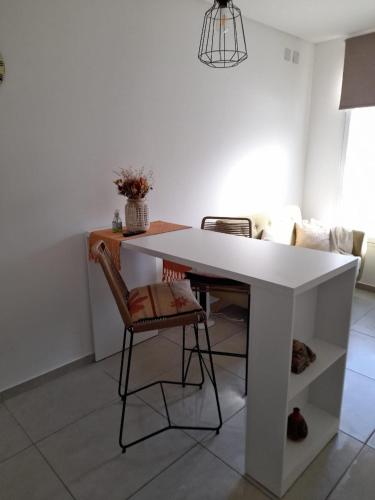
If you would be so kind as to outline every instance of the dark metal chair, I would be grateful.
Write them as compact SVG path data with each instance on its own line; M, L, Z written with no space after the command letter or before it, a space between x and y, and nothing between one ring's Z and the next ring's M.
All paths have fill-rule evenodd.
M200 295L217 291L237 293L247 295L247 314L246 353L239 353L211 350L211 353L215 355L236 357L246 359L245 391L245 395L247 394L248 376L248 359L249 337L250 292L250 286L240 282L222 277L202 274L197 274L193 272L186 272L186 278L190 280L193 291L200 292ZM251 219L242 217L221 217L207 216L202 219L201 225L201 229L250 238L252 237L252 224ZM190 349L185 347L185 335L184 333L183 344L183 352L190 351L188 362L189 365L192 353L197 351L197 347ZM200 349L201 354L207 352L204 350ZM183 354L183 370L185 358Z
M187 280L170 283L159 283L137 288L129 291L120 273L116 267L108 249L103 241L99 241L93 246L92 251L94 258L100 263L112 292L124 324L124 331L118 392L123 402L120 428L119 443L124 454L127 448L169 429L186 429L219 431L222 425L222 418L208 331L205 312L195 298ZM134 335L138 333L158 329L182 326L184 338L186 326L193 324L196 342L196 351L198 355L201 375L201 380L197 383L190 383L186 382L188 368L182 375L182 381L158 380L136 389L129 391L129 380L131 368ZM219 424L215 426L182 426L172 424L169 413L164 391L163 384L169 384L185 386L195 386L201 389L204 382L204 370L206 370L214 388L219 420ZM160 383L161 391L165 407L168 425L141 438L128 443L124 443L124 426L127 398L131 395ZM209 358L210 370L208 369L199 346L198 329L198 322L203 322L205 326L205 332ZM127 331L130 335L129 353L125 378L124 391L122 387Z

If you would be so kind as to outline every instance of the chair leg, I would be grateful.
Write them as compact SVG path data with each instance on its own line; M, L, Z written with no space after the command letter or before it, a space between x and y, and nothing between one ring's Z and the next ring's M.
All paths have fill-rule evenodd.
M126 406L128 391L129 379L131 362L132 358L133 342L133 333L132 329L129 329L130 334L130 338L129 353L126 372L125 385L124 393L122 397L123 403L122 410L121 423L120 428L119 443L123 453L125 453L126 449L126 445L124 443L123 439L124 425Z
M249 293L248 298L247 319L246 343L246 355L245 362L246 360L245 379L245 396L247 396L248 388L248 369L249 349L249 344L250 326L249 321L250 323L250 300L251 298Z
M200 291L199 296L199 302L203 310L206 312L207 308L207 291Z
M123 341L121 357L120 373L119 378L118 389L118 393L121 399L123 399L124 393L121 392L121 390L123 374L124 360L125 355L126 339L127 329L125 326L123 336Z
M212 377L212 384L214 388L215 395L217 406L219 418L219 425L216 430L216 434L219 434L219 431L222 426L222 417L219 399L217 386L214 367L212 355L210 342L208 329L207 322L208 321L204 320L205 329L207 346L208 350L210 365Z
M189 371L191 361L193 354L193 349L187 349L185 345L185 335L186 331L184 326L183 328L182 337L182 367L181 371L182 387L186 387L186 381ZM198 385L201 390L204 383L204 371L202 363L202 359L203 358L199 357L199 361L201 372L201 381L193 385ZM196 343L194 352L198 352L199 343L198 334L198 325L193 325L194 328L195 342ZM185 370L185 351L189 351L189 355Z
M200 350L198 332L198 325L194 323L194 327L195 339L198 352L199 364L200 364L201 378L200 387L198 388L202 389L202 385L204 384L205 379L204 375L204 371L202 359L202 354Z
M192 358L193 353L193 349L186 348L186 330L183 326L183 334L182 357L182 369L181 371L182 387L186 387L186 381L188 374ZM193 385L199 385L201 390L205 380L204 374L204 370L202 366L201 358L199 358L201 371L201 381ZM197 347L199 342L198 335L198 326L196 332L193 324L195 335L196 343L195 352L199 351ZM187 364L185 362L185 351L189 351L188 361ZM186 369L185 366L186 365Z
M185 382L186 378L185 373L185 344L186 328L184 324L183 329L183 336L182 343L183 341L182 350L182 374L181 372L182 378L181 376L182 383L182 387L185 387Z
M119 443L123 453L125 453L127 448L146 440L169 429L180 429L199 430L216 431L217 434L222 425L222 419L216 381L208 332L207 324L205 322L206 337L210 359L210 365L212 376L209 372L204 361L199 347L198 330L197 324L194 325L195 335L196 333L197 349L200 363L202 378L201 384L197 383L192 383L186 382L186 373L183 376L185 377L184 384L190 386L201 386L204 381L204 367L205 367L214 387L215 395L218 408L219 420L219 427L203 426L199 427L195 426L185 426L175 425L171 422L164 391L163 384L182 385L180 381L159 380L130 391L128 391L133 349L133 330L129 327L130 339L129 352L126 371L124 392L122 396L122 411L119 438ZM127 400L129 396L156 384L160 385L167 415L168 425L136 440L125 444L124 433L124 428ZM122 355L122 363L120 377L122 381L122 376L124 360ZM186 371L187 373L189 367L187 365ZM123 345L125 346L125 337Z

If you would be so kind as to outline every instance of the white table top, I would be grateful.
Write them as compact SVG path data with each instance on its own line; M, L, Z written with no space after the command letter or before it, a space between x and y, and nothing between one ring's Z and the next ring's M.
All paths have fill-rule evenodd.
M135 250L192 267L197 271L212 273L253 285L276 288L280 291L298 293L305 291L357 265L356 257L297 247L198 229L194 228L140 238L121 242L124 248Z

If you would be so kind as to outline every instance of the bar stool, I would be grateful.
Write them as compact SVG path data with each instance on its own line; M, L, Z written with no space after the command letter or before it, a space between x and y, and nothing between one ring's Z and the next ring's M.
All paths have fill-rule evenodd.
M162 432L171 429L212 430L218 434L222 424L222 418L215 374L205 312L195 298L188 280L177 281L170 283L159 283L137 288L129 291L120 273L116 267L108 249L103 241L99 241L93 246L92 251L94 258L100 263L115 300L124 324L124 330L118 391L123 403L120 428L119 443L123 453L130 447ZM157 329L181 326L184 338L186 325L193 325L194 329L201 376L200 383L186 383L187 371L182 370L180 381L158 380L131 391L128 390L131 367L134 335L138 333ZM214 389L219 423L215 426L174 425L171 421L163 385L168 384L184 386L196 386L201 389L204 382L204 370L206 370ZM160 383L161 392L165 408L168 425L129 443L125 443L124 436L125 432L124 423L128 396ZM210 370L208 368L199 346L198 327L198 322L204 322ZM124 367L124 359L127 333L130 333L129 354L126 370L124 390L122 392L122 386Z
M244 295L247 299L246 336L246 345L244 353L238 353L225 351L211 350L211 353L215 355L236 357L245 359L245 395L247 395L248 381L248 360L249 338L250 291L250 286L232 279L223 278L223 277L189 271L186 274L186 278L190 281L193 291L197 293L204 294L213 292L226 292ZM219 217L207 216L202 219L201 225L201 229L206 230L250 238L252 237L252 224L251 219L243 217ZM197 351L196 346L192 349L185 348L185 334L183 340L183 351L190 351L188 362L189 365L192 353ZM201 353L206 353L206 351L201 349Z

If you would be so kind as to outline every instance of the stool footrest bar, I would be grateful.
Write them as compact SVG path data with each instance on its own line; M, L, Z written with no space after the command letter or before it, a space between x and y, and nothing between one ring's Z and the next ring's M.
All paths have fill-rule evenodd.
M146 385L138 388L131 391L127 392L127 396L129 396L151 387L155 385L162 384L177 385L181 386L182 385L180 381L176 381L160 380L161 381L156 381ZM185 386L190 386L199 387L202 385L199 383L191 383L185 382Z
M220 351L212 350L211 353L213 355L218 355L234 357L245 358L247 357L246 354L229 352L225 351ZM198 351L196 347L194 348L185 348L186 351L190 351L196 354ZM201 354L209 354L209 350L200 349Z

